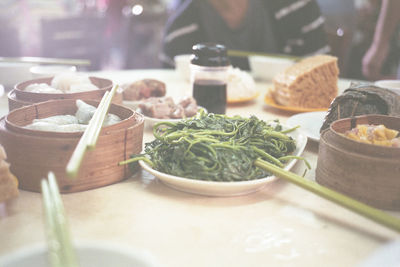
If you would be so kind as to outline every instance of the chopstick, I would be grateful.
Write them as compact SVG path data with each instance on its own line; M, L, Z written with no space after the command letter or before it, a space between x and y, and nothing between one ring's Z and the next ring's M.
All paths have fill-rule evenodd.
M275 175L297 185L322 197L357 213L378 223L398 232L400 232L400 219L397 218L380 210L360 202L328 188L320 185L314 182L307 180L300 176L291 172L285 170L265 161L257 159L254 164L259 167L270 172Z
M119 85L115 85L110 92L106 91L101 100L94 114L82 136L79 141L66 167L66 172L68 176L73 178L77 176L81 163L85 154L88 149L93 149L95 146L100 132L106 116L108 112L113 97Z
M263 56L270 57L287 59L297 61L301 59L301 57L299 57L283 54L266 53L262 52L257 52L238 50L228 50L227 52L228 56L235 57L240 57L259 56Z
M66 220L65 212L54 173L50 172L48 174L48 182L46 179L42 179L41 183L43 203L45 213L46 227L46 231L49 250L49 259L52 267L78 267L79 265L75 251L72 244L68 227Z
M86 66L91 65L91 61L90 60L80 59L74 59L56 58L34 57L0 57L0 62L4 62L25 63L29 63L46 64L67 65L75 65Z
M91 130L94 131L89 136L89 140L87 145L89 149L94 149L95 146L97 142L98 137L107 114L112 100L118 88L118 85L115 85L106 97L106 99L102 105L103 100L100 103L98 109L100 109L102 112L95 113L92 119L93 121L94 119L94 125L100 125L99 127L95 127Z

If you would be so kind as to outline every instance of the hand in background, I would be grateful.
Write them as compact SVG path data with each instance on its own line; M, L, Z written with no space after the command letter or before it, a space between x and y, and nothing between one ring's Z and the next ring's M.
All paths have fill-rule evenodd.
M400 10L400 0L382 0L382 3L374 33L372 44L368 50L365 54L362 60L362 70L363 74L367 79L371 80L375 80L384 79L381 73L382 67L385 60L389 52L390 41L395 30L397 26L400 21L400 15L398 11Z
M383 44L380 46L376 44L372 43L372 44L365 54L362 60L362 72L366 79L371 80L379 80L383 77L381 73L382 67L385 60L388 54L389 50L389 44L387 43Z

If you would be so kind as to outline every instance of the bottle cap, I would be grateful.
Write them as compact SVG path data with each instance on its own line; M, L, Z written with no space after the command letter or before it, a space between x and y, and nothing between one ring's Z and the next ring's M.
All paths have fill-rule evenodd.
M225 46L220 44L212 43L200 43L192 46L193 56L191 62L192 64L202 66L229 66L230 62L227 54L227 50Z

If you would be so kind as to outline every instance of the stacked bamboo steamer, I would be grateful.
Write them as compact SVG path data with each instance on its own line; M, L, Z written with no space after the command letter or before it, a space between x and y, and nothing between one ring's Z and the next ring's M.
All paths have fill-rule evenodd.
M372 206L383 209L390 210L400 210L400 147L389 147L381 146L359 142L348 138L342 134L360 124L378 125L381 124L388 128L400 131L400 118L382 115L366 115L338 120L332 123L329 129L325 130L321 133L316 173L316 181L321 184L343 193Z
M0 120L0 141L7 153L12 173L19 179L19 187L26 190L40 192L40 182L42 178L47 177L48 171L53 171L56 175L61 192L66 193L81 191L108 185L122 180L132 175L127 164L119 166L118 162L129 159L131 155L140 153L142 148L144 116L128 108L119 105L111 104L109 112L120 117L121 121L113 125L102 128L95 149L86 153L79 172L76 179L67 178L65 170L67 164L83 132L55 132L31 130L24 127L36 118L43 118L56 115L74 114L77 108L74 99L65 99L63 100L53 100L34 104L14 110ZM100 101L85 101L89 104L97 106Z
M26 81L16 84L13 90L8 93L8 97L9 111L25 106L45 101L59 99L81 99L100 100L106 91L110 91L114 83L111 80L93 76L89 77L91 83L98 87L98 90L92 90L83 92L67 93L42 93L30 92L23 90L28 86L32 84L36 84L45 83L50 85L53 78L53 77L47 77L34 79ZM122 93L118 92L114 98L113 103L122 103Z
M111 80L98 77L89 77L91 83L100 89L90 91L71 93L44 93L28 92L23 89L32 84L46 83L50 85L54 76L19 82L8 94L8 100L10 113L4 117L0 119L0 142L6 150L11 172L19 179L19 188L26 190L40 192L40 180L46 176L50 170L56 174L61 193L67 193L81 191L96 188L117 182L131 175L128 165L119 166L118 162L128 159L133 154L141 153L142 147L144 119L142 115L128 108L114 104L122 102L122 92L117 93L114 97L113 103L110 108L110 112L120 117L121 121L111 126L103 127L94 150L88 152L85 156L77 178L73 179L66 176L65 168L83 132L70 133L39 131L23 128L35 119L58 115L74 114L76 110L76 100L80 99L92 105L97 106L105 92L112 89L113 84Z

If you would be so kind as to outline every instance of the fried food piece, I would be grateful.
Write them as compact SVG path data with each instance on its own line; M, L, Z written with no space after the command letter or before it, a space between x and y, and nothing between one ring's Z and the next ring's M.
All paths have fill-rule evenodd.
M274 79L274 87L271 92L272 96L276 102L282 105L309 108L328 108L333 99L338 95L338 80L339 70L337 64L337 58L329 55L317 55L315 56L305 58L289 67L283 72L277 75Z
M160 97L165 96L166 92L166 86L163 82L153 79L145 79L126 84L122 87L124 88L123 93L123 100L134 101L144 99L151 97Z

